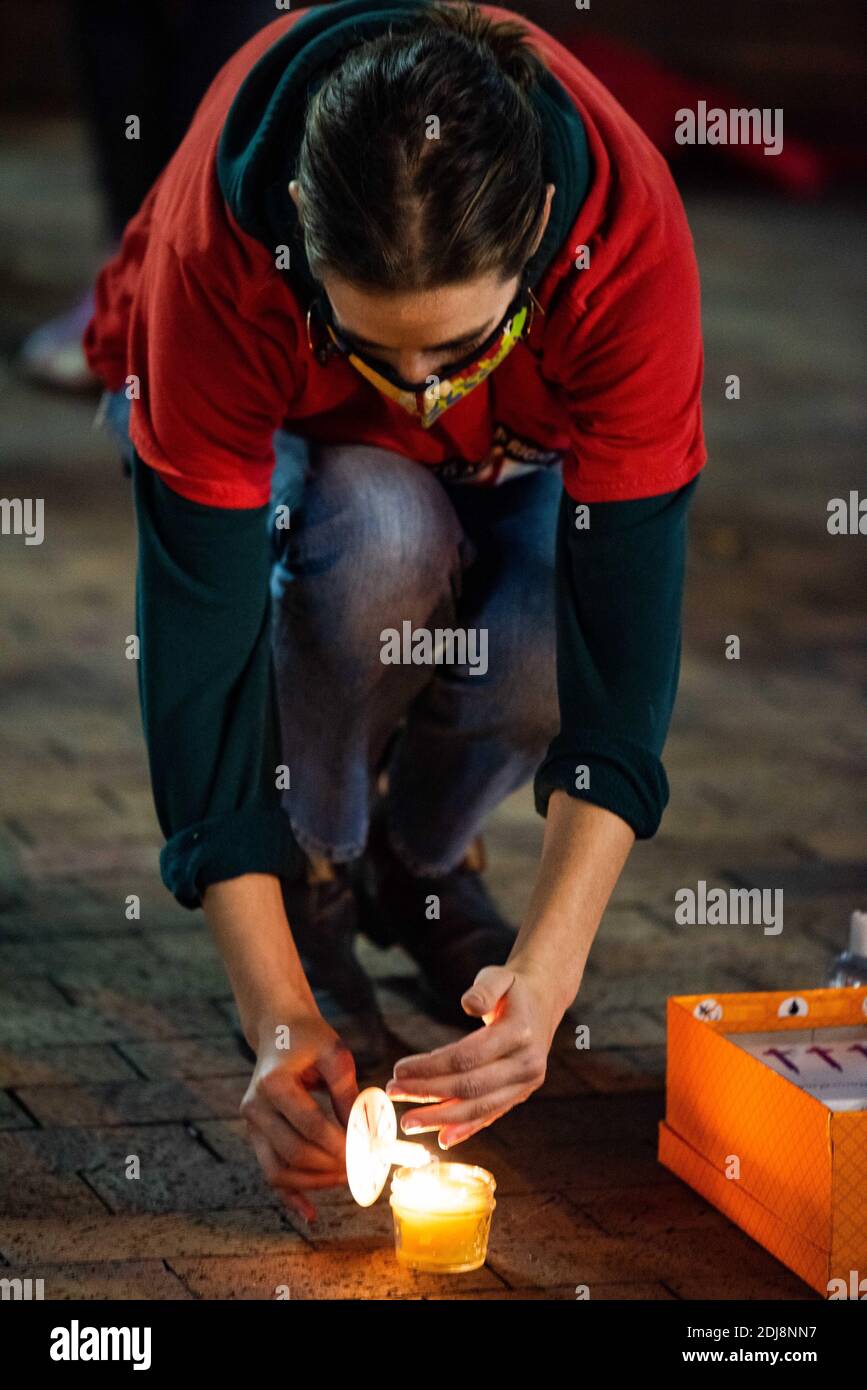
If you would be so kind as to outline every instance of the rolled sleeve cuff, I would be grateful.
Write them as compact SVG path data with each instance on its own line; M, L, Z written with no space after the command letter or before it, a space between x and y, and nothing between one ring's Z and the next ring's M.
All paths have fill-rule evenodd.
M611 811L629 824L638 839L649 839L656 833L669 798L668 780L660 759L648 749L625 739L613 740L590 732L586 735L571 736L567 743L559 738L554 740L535 777L534 794L536 809L541 816L546 817L551 792L561 789L576 799L587 801ZM576 787L578 769L587 767L586 787Z
M263 873L293 879L303 868L303 854L294 838L288 817L276 803L257 802L231 813L210 818L194 824L173 836L165 845L159 858L163 883L182 905L191 909L201 906L203 892L211 884L249 873Z

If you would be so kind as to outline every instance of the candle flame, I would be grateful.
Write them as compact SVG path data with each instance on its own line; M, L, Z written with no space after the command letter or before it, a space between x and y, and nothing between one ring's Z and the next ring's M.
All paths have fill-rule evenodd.
M392 1163L408 1167L419 1168L427 1165L432 1162L433 1156L420 1144L400 1140L396 1140L390 1148L390 1157Z
M469 1165L451 1164L440 1165L438 1160L419 1170L399 1176L394 1182L392 1190L394 1199L400 1208L433 1214L482 1211L491 1200L492 1193L488 1181L490 1175Z

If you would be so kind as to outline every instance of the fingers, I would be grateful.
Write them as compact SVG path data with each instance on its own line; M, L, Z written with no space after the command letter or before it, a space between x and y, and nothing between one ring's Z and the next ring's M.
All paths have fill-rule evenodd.
M315 1147L331 1166L343 1164L345 1149L345 1133L339 1124L324 1112L307 1090L301 1086L291 1073L281 1068L275 1068L259 1080L258 1095L251 1103L257 1108L263 1100L288 1121L289 1126ZM323 1166L321 1160L314 1166Z
M438 1131L441 1148L463 1140L529 1096L544 1082L548 1055L538 1028L532 1027L520 999L512 996L512 1007L499 1013L489 1027L428 1054L404 1058L395 1066L393 1079L385 1086L391 1099L415 1102L422 1107L406 1111L401 1120L401 1130L408 1135ZM506 1000L515 978L511 972L498 966L480 971L470 993L477 990L476 1007L487 1010L500 1008L493 998L499 993L499 1002Z
M386 1092L393 1101L406 1101L432 1103L449 1099L473 1099L523 1079L522 1069L512 1056L477 1068L470 1072L448 1073L426 1079L417 1086L411 1083L390 1081L386 1085ZM406 1122L414 1112L409 1112L402 1117L402 1126L407 1133L411 1132Z
M345 1131L336 1121L327 1115L308 1092L297 1086L287 1089L285 1105L280 1107L287 1120L309 1142L316 1145L332 1157L341 1168L345 1159Z
M415 1115L412 1129L406 1128L405 1132L414 1134L440 1130L450 1126L491 1123L529 1095L531 1089L512 1085L487 1094L474 1101L447 1101L440 1105L431 1106L403 1117L404 1121Z
M423 1082L426 1087L428 1079L468 1072L509 1054L529 1040L529 1034L517 1023L501 1021L493 1027L478 1030L457 1041L423 1054L411 1055L401 1059L395 1065L393 1071L395 1083L401 1086Z
M316 1209L310 1201L301 1194L284 1194L282 1198L283 1203L310 1225L316 1221Z
M442 1128L438 1136L438 1143L440 1148L447 1150L463 1142L490 1125L503 1114L508 1112L504 1111L484 1119L461 1125L449 1125Z
M337 1043L333 1050L318 1058L318 1070L328 1089L336 1115L344 1128L348 1125L350 1111L353 1103L358 1094L358 1088L354 1061L350 1052L342 1043Z
M499 1007L515 981L515 973L504 966L488 966L479 971L472 986L464 994L461 999L461 1004L465 1012L471 1016L482 1017L486 1023L493 1021L499 1011Z
M283 1203L308 1223L316 1220L316 1209L302 1191L282 1188L276 1180L280 1172L284 1171L278 1157L263 1134L251 1125L249 1129L251 1142L265 1177L269 1184L278 1191Z
M396 1095L397 1091L408 1091L407 1099L423 1099L434 1082L441 1087L446 1078L452 1085L462 1076L532 1045L532 1033L524 1023L502 1019L492 1027L469 1034L458 1042L448 1042L445 1046L410 1056L403 1056L395 1065L395 1091L390 1090L390 1082L385 1087L392 1099L402 1099L404 1095Z
M354 1060L343 1042L324 1021L305 1019L293 1035L293 1057L287 1058L264 1043L249 1087L240 1108L247 1122L251 1141L267 1183L280 1195L282 1201L306 1220L315 1220L315 1208L306 1193L346 1184L345 1128L357 1089ZM311 1093L313 1086L326 1091L321 1105Z
M321 1173L344 1172L344 1155L338 1158L306 1140L293 1127L291 1123L264 1098L255 1097L250 1100L245 1099L241 1109L243 1117L265 1137L282 1166Z
M269 1185L277 1187L290 1187L294 1185L309 1188L324 1188L342 1185L346 1179L345 1171L336 1166L326 1170L303 1168L303 1159L300 1154L288 1162L275 1147L267 1133L260 1128L258 1124L248 1119L248 1133Z

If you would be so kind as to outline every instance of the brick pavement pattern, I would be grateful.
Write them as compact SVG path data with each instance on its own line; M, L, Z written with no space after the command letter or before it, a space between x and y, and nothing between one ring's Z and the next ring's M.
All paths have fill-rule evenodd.
M814 1293L655 1161L656 1125L664 1110L664 1007L670 993L818 985L854 907L867 907L867 762L864 538L828 536L827 501L859 485L863 365L853 348L862 267L855 216L844 209L799 208L745 196L696 193L687 199L703 274L707 350L706 415L711 457L693 513L682 688L666 758L673 798L658 838L636 848L607 913L581 990L556 1039L545 1087L526 1104L464 1146L460 1156L493 1169L499 1194L487 1266L455 1280L403 1273L394 1262L388 1202L361 1211L344 1191L324 1195L312 1229L276 1205L245 1142L237 1107L249 1073L226 980L201 918L176 906L157 878L158 832L149 791L132 664L123 653L133 622L134 533L129 493L108 443L90 430L93 402L36 395L8 372L0 384L1 492L46 499L46 538L41 548L0 537L0 746L0 1276L44 1278L46 1298L270 1299L285 1284L294 1298L571 1299L583 1283L594 1299L810 1299ZM82 174L80 131L51 123L0 140L0 170L12 192L5 226L12 248L2 273L5 347L77 289L96 262L95 206ZM675 927L674 892L697 882L785 887L785 930L775 938L749 927ZM525 791L501 807L488 832L492 887L515 921L527 900L543 828ZM364 946L399 1054L431 1047L454 1035L421 1012L408 958ZM575 1050L575 1024L590 1024L591 1050ZM725 376L740 375L741 400L725 400ZM741 637L741 660L725 660L727 635ZM140 920L125 918L125 899L140 897ZM134 1154L142 1176L125 1176Z

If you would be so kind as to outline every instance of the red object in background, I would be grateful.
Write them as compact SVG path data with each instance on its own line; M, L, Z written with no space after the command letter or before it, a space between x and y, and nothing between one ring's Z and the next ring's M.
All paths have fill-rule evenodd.
M560 41L605 85L670 162L692 148L675 142L675 113L681 108L695 109L701 99L709 108L738 109L753 105L724 86L681 76L647 55L613 39L595 35L574 38L563 36ZM742 144L707 146L738 164L766 177L774 186L795 197L815 197L825 190L833 170L842 160L787 132L783 123L784 143L779 155L765 155L762 145Z

